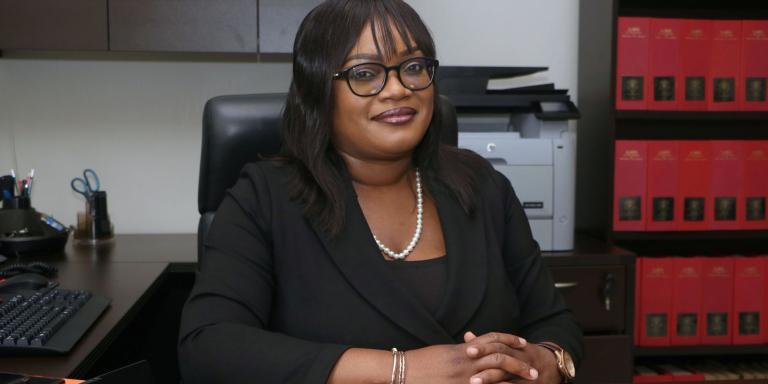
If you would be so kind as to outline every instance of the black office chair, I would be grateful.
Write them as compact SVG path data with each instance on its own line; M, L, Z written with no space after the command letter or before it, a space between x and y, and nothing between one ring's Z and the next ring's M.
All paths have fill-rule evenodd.
M202 243L226 190L235 183L243 166L248 163L258 161L261 157L278 153L281 143L279 131L286 94L271 94L230 95L214 97L206 103L203 115L203 132L198 197L198 209L201 215L198 228L198 262L202 262L204 254ZM440 101L444 127L441 140L445 143L457 146L458 136L455 108L446 98L441 96Z

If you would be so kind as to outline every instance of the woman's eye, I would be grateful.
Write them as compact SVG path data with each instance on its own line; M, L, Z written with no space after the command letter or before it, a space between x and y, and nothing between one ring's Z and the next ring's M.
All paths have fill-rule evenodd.
M408 73L418 73L424 70L424 66L422 63L414 62L415 63L410 63L405 67L405 71Z
M352 71L351 76L353 80L369 80L374 79L377 75L375 71L368 69L362 69L360 70Z

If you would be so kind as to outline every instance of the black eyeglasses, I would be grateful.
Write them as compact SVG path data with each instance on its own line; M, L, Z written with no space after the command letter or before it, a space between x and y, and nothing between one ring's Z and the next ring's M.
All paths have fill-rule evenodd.
M426 89L432 84L436 70L439 64L438 60L426 57L416 57L407 59L399 64L388 67L380 63L366 63L358 64L338 72L333 75L334 80L346 79L350 89L354 94L363 97L378 95L385 87L388 79L388 75L391 70L397 70L399 82L406 88L415 91Z

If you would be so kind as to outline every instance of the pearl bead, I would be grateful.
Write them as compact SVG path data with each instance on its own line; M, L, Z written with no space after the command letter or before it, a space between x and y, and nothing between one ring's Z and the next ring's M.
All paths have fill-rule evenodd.
M380 250L387 255L394 259L401 260L405 259L414 249L420 239L423 226L423 195L419 170L415 170L416 181L417 203L417 211L416 226L414 234L411 240L403 251L398 254L387 247L373 234L374 240Z

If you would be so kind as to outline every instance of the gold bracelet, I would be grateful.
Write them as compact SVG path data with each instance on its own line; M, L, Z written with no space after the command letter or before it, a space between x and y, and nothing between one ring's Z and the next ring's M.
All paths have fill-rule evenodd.
M391 350L393 357L393 361L391 377L390 384L395 384L395 376L397 365L398 359L397 361L398 356L398 352L397 348L392 348Z

